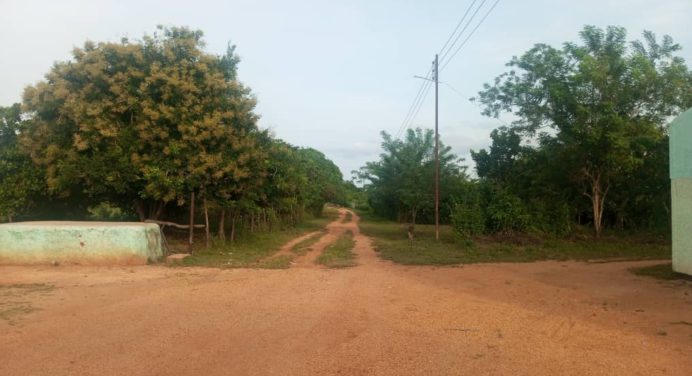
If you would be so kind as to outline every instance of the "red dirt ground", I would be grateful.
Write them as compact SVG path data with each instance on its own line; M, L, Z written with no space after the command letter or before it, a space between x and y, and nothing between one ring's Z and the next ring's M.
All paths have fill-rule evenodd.
M458 267L416 267L395 265L378 259L367 238L358 233L356 216L349 224L332 223L327 237L347 228L355 229L358 266L339 270L325 269L311 263L328 240L321 241L289 270L170 268L162 266L115 267L46 266L40 267L0 266L0 375L460 375L692 375L692 284L688 282L662 282L632 275L625 269L653 262L628 262L593 264L570 262L543 262L524 264L487 264Z

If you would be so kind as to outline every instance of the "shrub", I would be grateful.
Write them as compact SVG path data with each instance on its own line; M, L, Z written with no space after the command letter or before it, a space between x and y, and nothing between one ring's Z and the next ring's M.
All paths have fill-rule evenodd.
M478 190L474 188L467 191L454 205L451 211L450 218L454 231L463 238L467 239L485 232L485 220L480 201L480 196Z
M104 221L122 221L127 220L129 216L120 208L108 202L102 202L97 205L90 207L87 210L89 214L89 218L93 220Z

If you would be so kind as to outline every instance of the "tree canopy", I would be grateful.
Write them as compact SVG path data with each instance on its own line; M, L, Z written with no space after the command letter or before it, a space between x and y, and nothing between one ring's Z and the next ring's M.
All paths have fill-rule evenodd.
M533 152L549 151L547 169L556 169L555 174L582 188L580 192L590 200L592 222L597 236L602 232L604 212L608 206L606 199L615 196L632 183L634 177L654 159L660 161L666 136L665 124L668 119L691 105L692 77L683 59L674 54L681 48L667 35L659 41L653 32L643 32L643 41L628 42L625 28L610 26L604 30L588 25L580 33L581 43L566 42L560 49L544 44L538 44L521 56L513 58L508 64L510 71L497 77L494 83L485 85L478 98L488 116L497 116L502 112L512 112L517 118L511 129L494 134L490 153L483 151L474 154L480 177L499 181L510 171L518 171L517 159L527 152L520 145L519 140L537 145Z
M383 152L378 161L368 162L357 174L360 179L366 181L365 188L367 192L370 205L379 215L415 223L422 213L425 221L430 220L434 206L434 177L435 169L434 136L432 130L419 129L408 129L403 139L394 139L386 132L381 133L383 139L382 146ZM459 158L451 153L451 148L442 144L439 149L441 190L440 197L443 218L448 218L451 195L460 182L466 179L465 169L458 164Z
M104 213L110 205L123 208L143 219L185 213L177 208L188 203L193 192L203 203L204 211L218 212L220 233L223 229L225 215L229 213L234 226L237 221L247 223L251 229L271 226L271 221L298 222L306 210L318 215L326 202L345 203L345 186L339 169L318 150L290 146L257 127L256 100L249 88L238 79L238 57L232 44L222 56L206 52L202 32L183 27L159 28L157 32L137 40L123 39L119 42L88 42L72 51L72 60L55 63L42 81L25 89L22 105L1 108L0 149L3 158L0 167L0 215L10 219L19 214L29 215L34 196L39 196L41 204L58 201L92 205ZM61 219L66 213L54 213L48 217Z

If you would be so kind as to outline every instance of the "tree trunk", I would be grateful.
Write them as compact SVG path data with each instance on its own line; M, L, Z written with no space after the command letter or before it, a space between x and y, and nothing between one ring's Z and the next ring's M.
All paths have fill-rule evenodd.
M146 216L144 206L144 202L141 200L136 200L135 203L135 209L137 213L139 218L142 222L146 220Z
M225 241L226 240L225 233L225 216L226 210L222 208L220 215L218 229L218 236L221 241Z
M158 220L161 218L166 205L166 202L158 200L146 200L135 200L135 210L141 222L147 219L151 219Z
M605 189L603 186L602 178L600 173L593 174L585 170L585 174L589 177L591 192L585 192L584 194L590 198L592 202L592 206L594 221L593 220L595 233L597 238L601 236L603 226L602 222L605 198L606 198L609 187L606 183Z
M193 249L194 225L194 213L195 199L195 195L194 190L192 193L191 191L190 203L189 224L190 224L189 231L188 248L188 252L192 255Z
M231 242L233 242L235 241L236 229L236 216L234 213L231 218L231 233L230 238Z
M166 203L167 202L161 201L155 201L155 209L153 215L152 219L159 220L161 217L163 213Z
M204 214L205 220L205 245L208 250L210 246L211 237L210 236L209 219L207 201L205 196L203 199Z
M9 223L12 223L13 221L13 216L10 214L8 214L7 217Z

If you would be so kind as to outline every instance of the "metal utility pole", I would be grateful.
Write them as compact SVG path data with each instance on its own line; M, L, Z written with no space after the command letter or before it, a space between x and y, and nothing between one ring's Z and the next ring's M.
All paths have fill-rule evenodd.
M435 234L436 240L439 240L439 144L438 121L438 96L439 76L438 55L436 54L435 56L433 72L434 73L435 91Z

